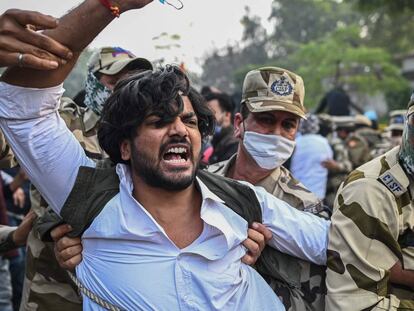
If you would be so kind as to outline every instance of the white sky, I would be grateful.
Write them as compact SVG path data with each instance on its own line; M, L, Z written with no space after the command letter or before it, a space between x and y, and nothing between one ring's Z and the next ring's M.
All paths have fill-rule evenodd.
M152 60L163 58L168 62L184 60L188 68L192 71L200 72L201 58L215 47L220 48L227 44L239 41L242 34L242 28L240 20L244 13L244 8L247 4L251 9L252 14L260 16L263 22L267 22L271 7L271 0L183 0L184 8L178 11L167 5L163 5L157 0L141 10L128 12L124 14L101 33L90 46L97 47L110 45L123 47L132 51L138 56L142 56ZM58 17L83 1L79 0L2 0L0 4L0 13L10 8L15 8L35 10ZM164 39L152 40L164 32L171 34L178 34L182 37L178 43L182 46L167 50L155 49L154 45L164 45L174 41Z

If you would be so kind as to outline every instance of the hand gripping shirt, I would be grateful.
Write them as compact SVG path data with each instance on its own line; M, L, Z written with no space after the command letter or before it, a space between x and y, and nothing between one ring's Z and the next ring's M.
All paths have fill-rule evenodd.
M110 200L82 237L83 247L83 261L77 268L77 275L84 285L106 300L128 310L284 310L280 301L257 272L252 268L240 262L245 250L241 244L247 236L247 222L229 209L198 180L199 188L203 199L200 215L205 227L202 233L190 246L179 250L168 237L163 229L146 210L132 195L132 183L128 166L118 164L117 171L120 181L120 193ZM62 91L61 86L44 89L22 88L0 83L0 124L16 155L32 181L55 211L59 213L75 182L78 170L80 166L95 167L95 163L85 155L84 151L58 115L57 108ZM269 245L282 251L319 264L324 264L326 260L327 231L330 223L307 213L300 213L286 203L275 198L260 188L253 188L262 207L263 223L274 233ZM84 310L101 310L94 302L84 296Z
M278 276L272 279L267 278L269 285L281 299L287 311L306 310L323 310L325 305L325 296L326 292L325 281L325 274L326 266L317 265L312 263L314 261L306 261L280 253L274 260L278 264L274 265L274 274ZM264 188L267 192L280 199L286 202L297 210L309 212L320 216L325 217L326 213L320 200L300 182L295 179L289 171L285 167L281 166L272 171L270 174L256 185ZM235 166L236 154L228 160L208 166L208 171L222 176L226 176L233 165Z

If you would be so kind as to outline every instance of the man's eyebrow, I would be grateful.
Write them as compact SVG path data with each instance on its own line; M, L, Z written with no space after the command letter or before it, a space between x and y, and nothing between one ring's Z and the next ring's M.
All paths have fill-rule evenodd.
M187 113L183 113L181 117L182 118L191 118L195 116L196 116L195 112L185 112Z
M299 120L295 118L288 118L283 121L294 122L299 122Z

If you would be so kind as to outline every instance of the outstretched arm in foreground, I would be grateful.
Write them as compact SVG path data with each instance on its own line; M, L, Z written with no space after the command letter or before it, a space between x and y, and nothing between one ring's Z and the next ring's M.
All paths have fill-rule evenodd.
M45 88L55 86L63 82L73 67L80 53L115 17L108 8L104 7L99 0L86 0L76 8L61 18L60 19L58 25L55 29L45 30L44 34L66 46L74 53L74 57L65 64L54 70L50 71L46 74L42 71L24 68L14 67L6 72L2 77L2 80L10 84L27 87L40 88ZM126 11L143 7L153 1L151 0L119 0L112 2L118 5L121 14Z
M93 162L87 158L81 147L57 113L58 105L63 91L60 85L71 70L80 52L114 17L109 10L102 5L99 0L87 0L78 7L60 19L59 24L55 29L45 32L50 36L71 49L75 56L64 65L55 70L43 71L17 67L10 68L2 78L5 83L0 83L0 125L17 158L33 183L39 190L53 209L59 213L75 181L79 166L94 166ZM143 7L153 0L125 0L118 3L122 12L130 9Z

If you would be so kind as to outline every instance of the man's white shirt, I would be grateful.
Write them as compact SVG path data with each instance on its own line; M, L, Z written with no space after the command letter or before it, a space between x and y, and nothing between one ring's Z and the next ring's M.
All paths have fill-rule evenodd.
M128 165L118 164L116 170L120 180L120 192L109 201L82 236L83 250L83 260L76 270L78 277L86 287L106 300L127 310L284 310L283 305L260 275L251 267L240 262L246 251L241 243L247 238L247 222L229 208L199 180L197 180L202 196L201 216L204 226L202 234L190 245L183 249L177 248L162 228L147 211L132 195L133 186ZM23 88L0 83L0 125L16 156L32 181L55 211L59 213L74 184L79 166L95 167L94 162L88 158L57 112L59 101L63 91L61 86L44 89ZM310 214L298 211L282 201L267 193L264 189L245 183L254 190L262 208L263 222L274 234L268 245L294 256L320 264L325 264L329 222ZM102 310L95 303L84 297L84 310Z

